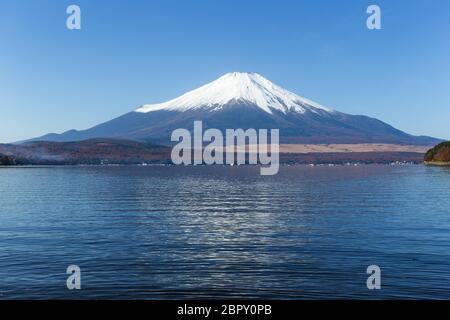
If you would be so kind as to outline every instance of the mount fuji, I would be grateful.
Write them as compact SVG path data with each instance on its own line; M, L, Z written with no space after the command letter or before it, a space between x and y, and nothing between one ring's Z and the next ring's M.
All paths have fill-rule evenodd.
M193 121L202 120L204 128L216 128L221 130L242 128L269 129L280 129L280 143L322 144L341 143L383 143L421 145L433 145L440 141L430 137L409 135L379 120L361 115L350 115L326 107L281 88L259 74L234 72L226 74L212 82L164 103L143 105L133 111L112 120L82 131L72 130L59 134L50 134L27 141L77 141L98 138L111 138L135 140L169 145L172 131L178 128L193 130Z

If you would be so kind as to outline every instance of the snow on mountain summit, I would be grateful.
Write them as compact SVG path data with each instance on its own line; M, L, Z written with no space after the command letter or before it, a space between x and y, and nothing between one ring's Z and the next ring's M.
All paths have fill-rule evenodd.
M183 111L202 108L211 111L219 110L228 105L235 103L249 103L257 106L271 115L273 110L278 110L284 113L291 111L304 113L308 110L314 112L320 110L329 112L333 111L324 107L319 104L299 96L276 85L262 76L256 73L248 73L234 72L226 74L214 81L192 91L186 93L179 97L164 103L143 105L135 111L141 113L146 113L159 110Z

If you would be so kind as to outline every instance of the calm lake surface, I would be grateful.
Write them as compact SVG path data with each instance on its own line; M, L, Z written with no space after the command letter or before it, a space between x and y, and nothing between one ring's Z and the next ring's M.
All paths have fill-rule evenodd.
M309 167L303 166L281 167L277 176L260 176L258 167L247 166L235 167L206 166L196 167L155 166L149 167L68 167L0 168L0 299L95 298L120 299L237 298L329 299L340 298L363 299L398 298L450 298L450 169L417 165L405 166L369 165L356 167ZM82 289L69 291L66 287L66 267L77 264L82 270ZM368 290L366 269L370 264L381 267L382 290Z

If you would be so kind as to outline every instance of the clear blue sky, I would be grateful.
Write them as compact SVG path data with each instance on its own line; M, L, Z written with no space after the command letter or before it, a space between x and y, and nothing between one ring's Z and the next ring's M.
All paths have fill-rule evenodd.
M376 117L410 133L450 138L450 0L347 1L325 0L290 1L238 0L163 0L159 1L45 0L0 0L0 142L8 142L71 129L84 129L132 110L142 104L166 101L232 71L250 71L259 73L276 83L303 96L340 111ZM382 31L371 31L366 28L366 9L369 4L378 4L382 10ZM66 7L77 3L82 9L82 28L79 32L66 29Z

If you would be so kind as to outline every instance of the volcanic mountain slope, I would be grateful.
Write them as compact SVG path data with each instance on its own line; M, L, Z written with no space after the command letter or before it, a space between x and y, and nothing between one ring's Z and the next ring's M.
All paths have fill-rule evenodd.
M328 108L283 89L256 73L235 73L227 74L212 82L165 103L144 105L135 110L117 118L83 131L71 130L61 134L51 134L32 140L63 141L75 141L96 138L115 138L148 141L156 143L169 144L172 131L179 128L193 129L194 120L202 120L204 129L210 128L227 129L247 128L264 129L280 129L280 143L315 143L319 144L338 143L382 143L424 145L433 145L440 141L434 138L413 136L399 130L379 120L365 116L345 114Z

